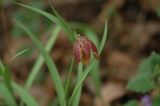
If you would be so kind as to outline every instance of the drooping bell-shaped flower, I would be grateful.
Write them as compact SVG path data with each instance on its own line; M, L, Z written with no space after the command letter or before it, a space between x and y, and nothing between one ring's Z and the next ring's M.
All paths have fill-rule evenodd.
M76 61L78 63L82 61L84 65L85 64L88 64L90 60L90 56L91 52L92 52L95 58L98 58L98 52L96 47L94 43L86 37L85 37L78 35L77 39L74 44L73 49L73 54Z

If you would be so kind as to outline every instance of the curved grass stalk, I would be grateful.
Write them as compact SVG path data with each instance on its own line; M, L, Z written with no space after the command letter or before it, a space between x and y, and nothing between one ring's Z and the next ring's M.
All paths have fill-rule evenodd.
M7 105L10 106L17 106L15 98L13 96L10 91L5 84L1 83L0 84L0 93L2 96L3 98L4 96L4 99Z
M51 74L51 77L54 83L54 85L58 95L58 99L60 104L60 106L65 106L66 102L66 98L63 102L64 93L65 95L63 85L59 74L56 66L52 60L52 59L44 48L40 41L26 28L23 24L18 21L15 21L16 23L17 24L25 31L32 40L39 51L43 57L46 63L46 66L47 64L49 70Z
M36 61L32 69L31 70L31 71L27 80L26 83L25 87L28 89L30 88L34 81L37 75L40 70L41 67L44 62L44 60L42 56L40 56ZM60 27L56 26L53 31L52 34L49 39L47 44L45 48L47 52L50 52L53 46L54 45L60 31Z

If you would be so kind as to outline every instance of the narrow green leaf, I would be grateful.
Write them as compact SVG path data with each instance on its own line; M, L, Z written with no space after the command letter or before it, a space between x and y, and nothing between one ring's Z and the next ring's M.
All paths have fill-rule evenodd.
M28 106L39 106L35 99L32 97L34 96L32 96L28 93L26 89L22 88L17 84L16 83L12 83L13 85L14 90L21 98L24 103ZM11 104L11 106L12 106L12 105Z
M73 56L71 63L70 70L69 68L68 78L66 79L65 92L65 96L67 97L69 93L69 89L71 81L71 77L73 68L74 61L74 57ZM65 98L65 97L64 96L64 98Z
M35 63L31 71L31 73L30 73L28 78L26 82L26 88L29 89L33 83L37 75L40 70L41 67L44 62L44 60L42 56L40 56ZM50 52L53 46L54 45L60 31L60 27L56 26L53 31L52 34L49 39L47 44L45 48L47 52Z
M0 75L2 75L4 83L10 91L11 93L12 91L11 78L11 76L8 68L3 64L1 60L0 61Z
M104 47L107 37L107 21L106 21L103 35L101 42L99 46L99 50L98 48L99 53L99 55L102 51Z
M63 26L65 31L66 32L71 36L68 36L72 43L73 42L74 42L76 37L75 37L73 32L67 22L65 22L65 21L58 13L53 6L51 0L50 3L51 7L59 22L59 24Z
M25 53L30 49L28 48L27 48L23 50L14 55L11 59L12 62L15 58L16 58Z
M53 63L52 59L44 48L40 41L27 29L24 25L17 21L16 20L16 24L17 24L25 31L35 44L35 45L38 49L43 57L48 67L51 74L51 77L54 83L55 88L57 92L59 101L61 106L65 106L63 105L66 103L66 99L65 101L64 98L63 99L65 92L64 94L64 90L62 82L60 78L60 76L57 69L55 64ZM62 101L64 100L65 102Z
M69 104L71 104L73 100L74 103L73 99L76 93L81 86L83 82L91 70L95 64L95 60L93 60L87 67L81 75L80 78L76 84L75 88L74 88L73 92L69 101Z
M70 41L72 42L76 39L75 38L73 31L69 28L69 24L68 26L67 23L61 18L60 17L60 16L57 17L46 12L36 8L22 4L13 2L15 3L13 4L16 4L24 7L36 12L46 17L50 20L54 22L58 25L63 29L66 34L67 32L67 35Z
M3 73L5 69L5 68L0 58L0 75L3 75Z
M10 70L5 66L4 66L5 68L3 72L4 82L10 91L11 93L12 91L11 79Z
M99 63L97 60L93 68L93 71L91 71L91 76L96 88L96 95L99 95L101 86L101 82L99 68Z
M22 4L14 2L13 3L21 6L27 8L40 14L46 17L50 20L57 23L58 20L57 19L55 16L48 13L44 11L37 8L36 8Z
M5 84L1 83L0 84L0 93L3 98L4 96L4 99L7 105L10 106L17 106L15 99L11 93L10 91Z
M73 99L73 101L72 106L79 106L80 96L81 96L81 92L83 85L84 84L81 84L79 89L77 91ZM77 83L79 81L81 76L83 72L83 64L81 62L78 66L78 70ZM70 104L69 103L69 105L70 105Z

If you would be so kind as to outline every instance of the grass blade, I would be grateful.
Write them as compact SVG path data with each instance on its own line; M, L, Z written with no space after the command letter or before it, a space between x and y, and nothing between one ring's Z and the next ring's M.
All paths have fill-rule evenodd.
M5 66L4 65L5 69L3 72L4 82L6 86L7 86L11 93L12 91L11 79L10 70Z
M71 63L71 65L69 71L68 76L66 80L65 91L65 96L69 96L68 95L69 91L68 93L71 81L71 77L73 68L74 61L74 57L73 56Z
M65 22L65 21L58 13L53 6L51 0L48 1L50 1L50 5L52 9L58 20L60 25L62 25L66 31L64 32L69 32L67 33L71 36L68 36L72 43L73 42L74 42L76 37L75 37L73 32L67 22Z
M26 88L29 89L34 81L34 80L36 77L41 67L44 62L44 60L42 56L40 56L35 63L31 71L31 73L30 73L28 78L26 82ZM55 27L51 36L49 39L49 40L45 48L47 52L50 52L53 46L54 45L60 31L60 27L56 26L58 27Z
M81 89L82 91L83 84L81 84L79 89L77 91L73 99L73 101L72 106L78 106L81 94ZM78 66L78 72L77 83L78 81L79 79L80 81L80 78L83 72L83 64L81 62Z
M12 61L18 57L19 56L25 53L30 49L27 48L23 50L14 55L11 59L11 61Z
M61 19L63 18L60 18L60 16L57 17L46 12L36 8L22 4L13 2L13 3L21 6L27 8L40 14L46 17L50 20L54 22L62 28L67 35L70 41L72 42L76 39L75 38L73 31L69 28L69 24L68 26L64 20Z
M14 90L21 98L24 103L28 106L39 106L35 99L32 97L34 96L32 96L28 93L26 89L22 88L17 84L16 83L12 83L12 87L13 85ZM12 106L11 104L10 106Z
M91 72L91 76L93 81L95 85L96 91L96 95L99 95L101 86L101 82L99 70L99 62L98 61L94 61L96 62L94 66L93 65L93 70Z
M16 24L17 24L25 31L35 44L35 45L38 49L43 57L46 63L51 74L51 77L54 83L55 88L57 92L59 101L61 106L65 106L63 105L67 102L63 102L64 97L63 99L65 92L64 94L64 90L63 85L61 80L57 69L55 64L53 63L52 59L47 52L43 47L43 46L39 40L27 29L24 25L17 21L16 20Z
M102 51L106 41L107 37L107 21L106 21L103 35L101 42L99 46L99 50L98 48L99 53L99 55Z
M4 96L4 99L7 105L10 106L17 106L16 102L13 96L5 84L1 83L0 84L0 93L2 96L3 98Z
M81 86L81 85L91 70L92 68L95 64L95 60L93 60L93 62L88 65L88 66L81 75L80 78L76 84L75 88L74 88L73 92L69 101L69 104L71 104L76 93Z
M37 8L36 8L22 4L14 2L12 3L15 4L16 4L23 7L27 8L40 14L46 17L50 20L57 23L57 18L55 16L48 13L44 11Z
M12 91L11 78L10 72L8 68L6 68L8 67L4 65L1 61L0 59L0 75L2 75L4 82L7 87L10 91L11 93Z

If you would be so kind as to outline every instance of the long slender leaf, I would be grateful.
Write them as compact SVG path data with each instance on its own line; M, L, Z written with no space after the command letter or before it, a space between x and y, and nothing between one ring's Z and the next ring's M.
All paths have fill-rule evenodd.
M49 0L50 2L51 7L54 13L58 19L59 20L59 24L63 26L66 31L66 33L67 31L70 36L68 36L72 43L74 41L76 37L74 37L74 34L67 22L65 22L65 21L58 13L53 6L51 0Z
M12 83L14 90L21 98L24 103L28 106L39 106L35 99L34 100L33 96L30 95L28 91L27 93L27 90L23 88L21 88L18 84L14 83ZM10 106L12 106L11 104Z
M68 96L70 84L71 82L71 78L73 67L74 62L74 58L73 56L71 63L70 70L69 68L68 78L66 79L67 81L66 80L65 91L65 96Z
M15 99L11 93L10 91L5 84L1 83L0 84L0 93L3 98L4 96L4 99L7 105L10 106L17 106Z
M26 83L26 87L28 90L31 86L38 73L39 72L41 67L44 62L44 60L42 56L40 56L35 63L31 71L31 73L30 73ZM60 31L60 27L56 26L58 27L55 27L50 38L49 39L47 44L45 48L48 53L49 51L50 53L51 49L55 43L56 40L58 36L58 34Z
M104 31L102 39L100 44L99 47L98 52L99 50L99 55L101 53L105 44L107 37L107 19L106 21Z
M78 89L73 99L73 101L72 106L78 106L81 94L81 90L82 90L83 85L82 83L79 89ZM78 81L79 79L80 81L80 78L83 72L83 64L81 62L78 66L78 70L77 83Z
M6 86L7 86L11 93L12 91L11 79L10 70L5 66L4 65L5 69L3 72L4 82Z
M22 4L14 2L13 3L21 6L27 8L40 14L46 17L50 20L57 23L58 20L57 19L55 16L48 13L44 11L37 8L36 8Z
M63 105L67 102L62 102L64 101L63 100L65 101L64 98L63 99L65 93L64 94L64 90L63 85L61 80L57 69L55 64L53 63L52 59L44 48L40 41L27 29L24 25L17 21L16 20L16 24L17 24L25 31L35 44L35 45L38 49L43 57L48 67L51 74L51 77L54 83L55 88L57 92L59 101L61 106L65 106Z
M73 100L76 93L81 86L83 82L91 70L92 68L95 64L95 60L93 60L92 63L91 62L81 75L80 78L76 84L75 88L74 88L73 92L69 101L69 105L70 104L75 101L73 101Z
M4 82L7 87L10 91L11 93L12 91L11 78L11 76L8 68L6 68L8 67L4 65L0 59L0 75L2 75Z
M12 61L18 57L19 56L25 53L30 49L27 48L23 50L14 55L11 59L11 61Z
M96 91L96 95L99 95L101 86L101 82L99 68L99 63L97 60L94 66L92 71L91 72L91 76L93 81L95 85Z
M46 17L50 20L54 22L58 25L63 29L66 34L67 32L67 35L70 41L73 42L75 38L74 35L74 34L70 28L69 27L64 20L61 19L63 18L58 18L61 16L57 17L46 12L36 8L22 4L13 2L13 3L21 6L27 8L40 14Z
M0 74L2 74L5 69L5 68L0 58Z

